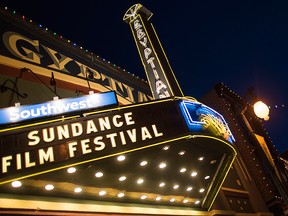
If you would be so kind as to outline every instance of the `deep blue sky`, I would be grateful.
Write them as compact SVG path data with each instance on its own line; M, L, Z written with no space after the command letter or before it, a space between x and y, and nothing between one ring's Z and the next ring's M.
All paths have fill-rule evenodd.
M288 1L217 1L213 0L203 1L184 0L172 1L155 1L107 0L57 1L53 0L45 1L1 0L1 5L9 8L43 26L70 40L138 76L147 79L136 48L129 25L123 22L122 18L129 7L136 3L140 3L154 13L151 19L175 74L185 94L199 99L212 89L217 82L222 82L242 97L250 86L254 86L256 95L271 106L270 120L264 123L273 142L281 153L288 148L286 141L286 128L288 117L287 96L288 84L287 74L288 66Z

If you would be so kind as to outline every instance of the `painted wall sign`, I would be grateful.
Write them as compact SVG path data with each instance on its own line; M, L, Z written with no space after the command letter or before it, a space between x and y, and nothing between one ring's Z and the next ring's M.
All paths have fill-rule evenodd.
M127 10L123 18L123 20L129 24L131 28L137 48L149 82L152 93L155 99L159 99L174 96L184 96L170 65L154 29L152 25L148 20L150 19L153 14L143 6L140 4L135 4Z
M92 87L94 84L98 91L105 92L113 90L118 94L118 101L122 104L129 104L152 100L152 96L148 85L135 77L131 76L126 72L128 76L123 76L113 64L84 51L63 39L59 39L50 32L46 31L40 27L36 26L32 23L25 25L19 16L19 21L16 16L11 17L7 15L7 11L3 11L0 7L0 39L0 64L9 65L18 68L29 68L35 73L50 77L52 71L59 77L64 80L69 79L75 83L80 85L87 86L86 80L85 80L87 68L94 74L94 78L90 80Z
M38 104L29 105L21 106L17 106L0 109L0 125L25 121L40 118L55 116L62 114L87 111L88 110L110 106L115 106L118 104L115 92L111 91L112 92L99 93L91 94L78 97L72 98L59 99Z

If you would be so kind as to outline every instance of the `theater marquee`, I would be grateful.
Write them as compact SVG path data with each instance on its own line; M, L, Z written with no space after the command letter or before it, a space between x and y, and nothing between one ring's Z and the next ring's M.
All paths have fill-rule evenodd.
M234 149L228 144L233 141L233 137L225 123L216 112L214 114L210 109L208 113L199 102L188 101L177 99L168 99L152 102L98 111L71 119L65 121L61 120L53 123L49 122L37 123L37 126L30 124L10 129L2 129L1 136L1 182L3 183L16 178L28 176L50 171L55 169L59 169L71 164L84 163L124 152L138 150L162 143L172 142L176 140L200 136L216 136L230 147L233 151L229 152L234 154ZM213 122L214 126L217 118L217 127L213 127L213 131L207 126ZM194 125L186 123L192 118L194 118ZM189 110L187 106L193 106L190 104L194 104L194 108ZM195 106L198 107L196 112Z
M61 118L57 120L19 125L12 127L7 127L0 130L0 150L1 162L0 185L21 179L27 178L73 166L104 159L124 153L130 153L158 146L164 144L190 146L189 150L203 148L203 151L210 151L222 158L219 162L218 167L213 174L213 182L207 190L203 203L203 207L208 208L214 199L236 155L235 151L232 145L234 139L222 116L210 108L194 100L179 98L169 98L145 103L120 107L98 109L94 112L86 113L69 119Z
M0 157L1 161L0 174L0 186L15 180L26 179L77 165L87 164L91 162L106 163L105 159L109 159L117 155L129 153L136 155L143 152L152 154L148 150L159 152L159 146L181 147L179 154L187 151L189 158L185 159L191 163L191 157L201 161L203 151L210 160L206 161L207 175L202 178L210 181L199 182L199 196L190 199L196 204L201 202L201 208L209 210L236 156L236 152L233 146L234 138L224 119L219 113L190 97L184 97L155 32L152 25L147 22L152 13L140 4L136 4L127 11L123 19L130 24L148 79L153 96L156 100L118 107L116 96L117 90L100 94L57 100L39 104L7 108L0 110ZM7 57L14 59L17 53L13 53L16 49L7 42L9 37L13 41L32 41L14 32L6 31L2 32ZM137 101L133 94L131 89L126 91L131 102ZM47 46L42 46L47 53L55 53ZM38 65L45 65L45 58L39 59ZM163 197L171 199L169 190L167 194L162 192ZM148 192L155 195L155 191L149 187ZM124 188L114 188L110 185L104 185L120 191ZM183 194L179 194L180 199L187 200ZM73 75L77 76L83 72L83 64L79 73ZM32 47L39 47L39 42L35 42ZM192 171L191 177L198 174ZM0 52L0 62L3 57ZM53 67L54 63L46 66ZM48 56L54 58L53 54ZM105 81L99 77L100 81ZM124 98L128 98L120 94Z

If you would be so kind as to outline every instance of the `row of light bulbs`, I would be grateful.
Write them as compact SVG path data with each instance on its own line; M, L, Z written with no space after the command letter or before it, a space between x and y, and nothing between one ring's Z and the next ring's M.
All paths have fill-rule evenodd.
M113 64L113 66L119 68L117 69L121 69L129 74L130 74L135 77L141 80L146 83L148 83L147 81L139 77L134 75L134 74L129 72L124 69L121 68L115 64ZM66 41L69 43L73 44L73 45L74 47L78 46L81 50L85 50L85 52L89 52L88 49L84 49L83 47L76 44L75 42L73 43L68 39ZM27 19L29 23L32 23L37 24L31 20L33 19L28 19L23 15L21 16L22 20L26 20ZM45 28L41 25L43 24L38 24L38 27L41 29L43 29L48 32L49 31L50 31L47 27ZM101 57L97 55L96 57L102 59L102 61L109 63L107 64L112 64L111 62L106 60L105 58L101 58ZM61 35L59 35L59 38L64 40L66 39ZM93 59L94 53L92 52L89 53L92 55L92 61L93 63ZM55 32L51 33L55 36L57 36L57 33ZM16 15L16 11L14 10L11 12ZM8 8L6 5L5 10L8 10Z
M22 185L21 181L13 181L12 184L13 187L18 188L16 187L21 187ZM54 189L54 185L50 184L48 184L44 186L47 191L52 191ZM75 193L81 193L83 191L81 187L76 187L74 190ZM98 194L100 195L98 196L104 196L108 193L104 190L100 190ZM125 196L125 193L123 192L119 192L117 195L117 197L121 198ZM146 195L144 194L140 196L141 201L142 200L144 200L150 198ZM157 201L163 200L161 196L156 196L154 199ZM189 202L189 198L185 198L181 201L184 203L188 203ZM175 202L176 200L176 198L173 198L173 197L168 200L171 202ZM193 202L196 205L200 204L200 200L197 200ZM202 193L204 192L204 189L200 189L199 192ZM191 187L190 189L192 189ZM187 189L188 191L188 188Z

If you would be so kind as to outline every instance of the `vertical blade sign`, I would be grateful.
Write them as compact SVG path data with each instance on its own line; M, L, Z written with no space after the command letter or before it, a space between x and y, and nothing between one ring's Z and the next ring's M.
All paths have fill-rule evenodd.
M127 11L122 19L130 25L137 48L149 82L150 88L155 99L168 98L166 97L178 96L182 97L183 95L182 91L178 83L167 58L158 38L153 26L149 21L149 20L153 14L150 11L140 4L135 4L127 10Z

